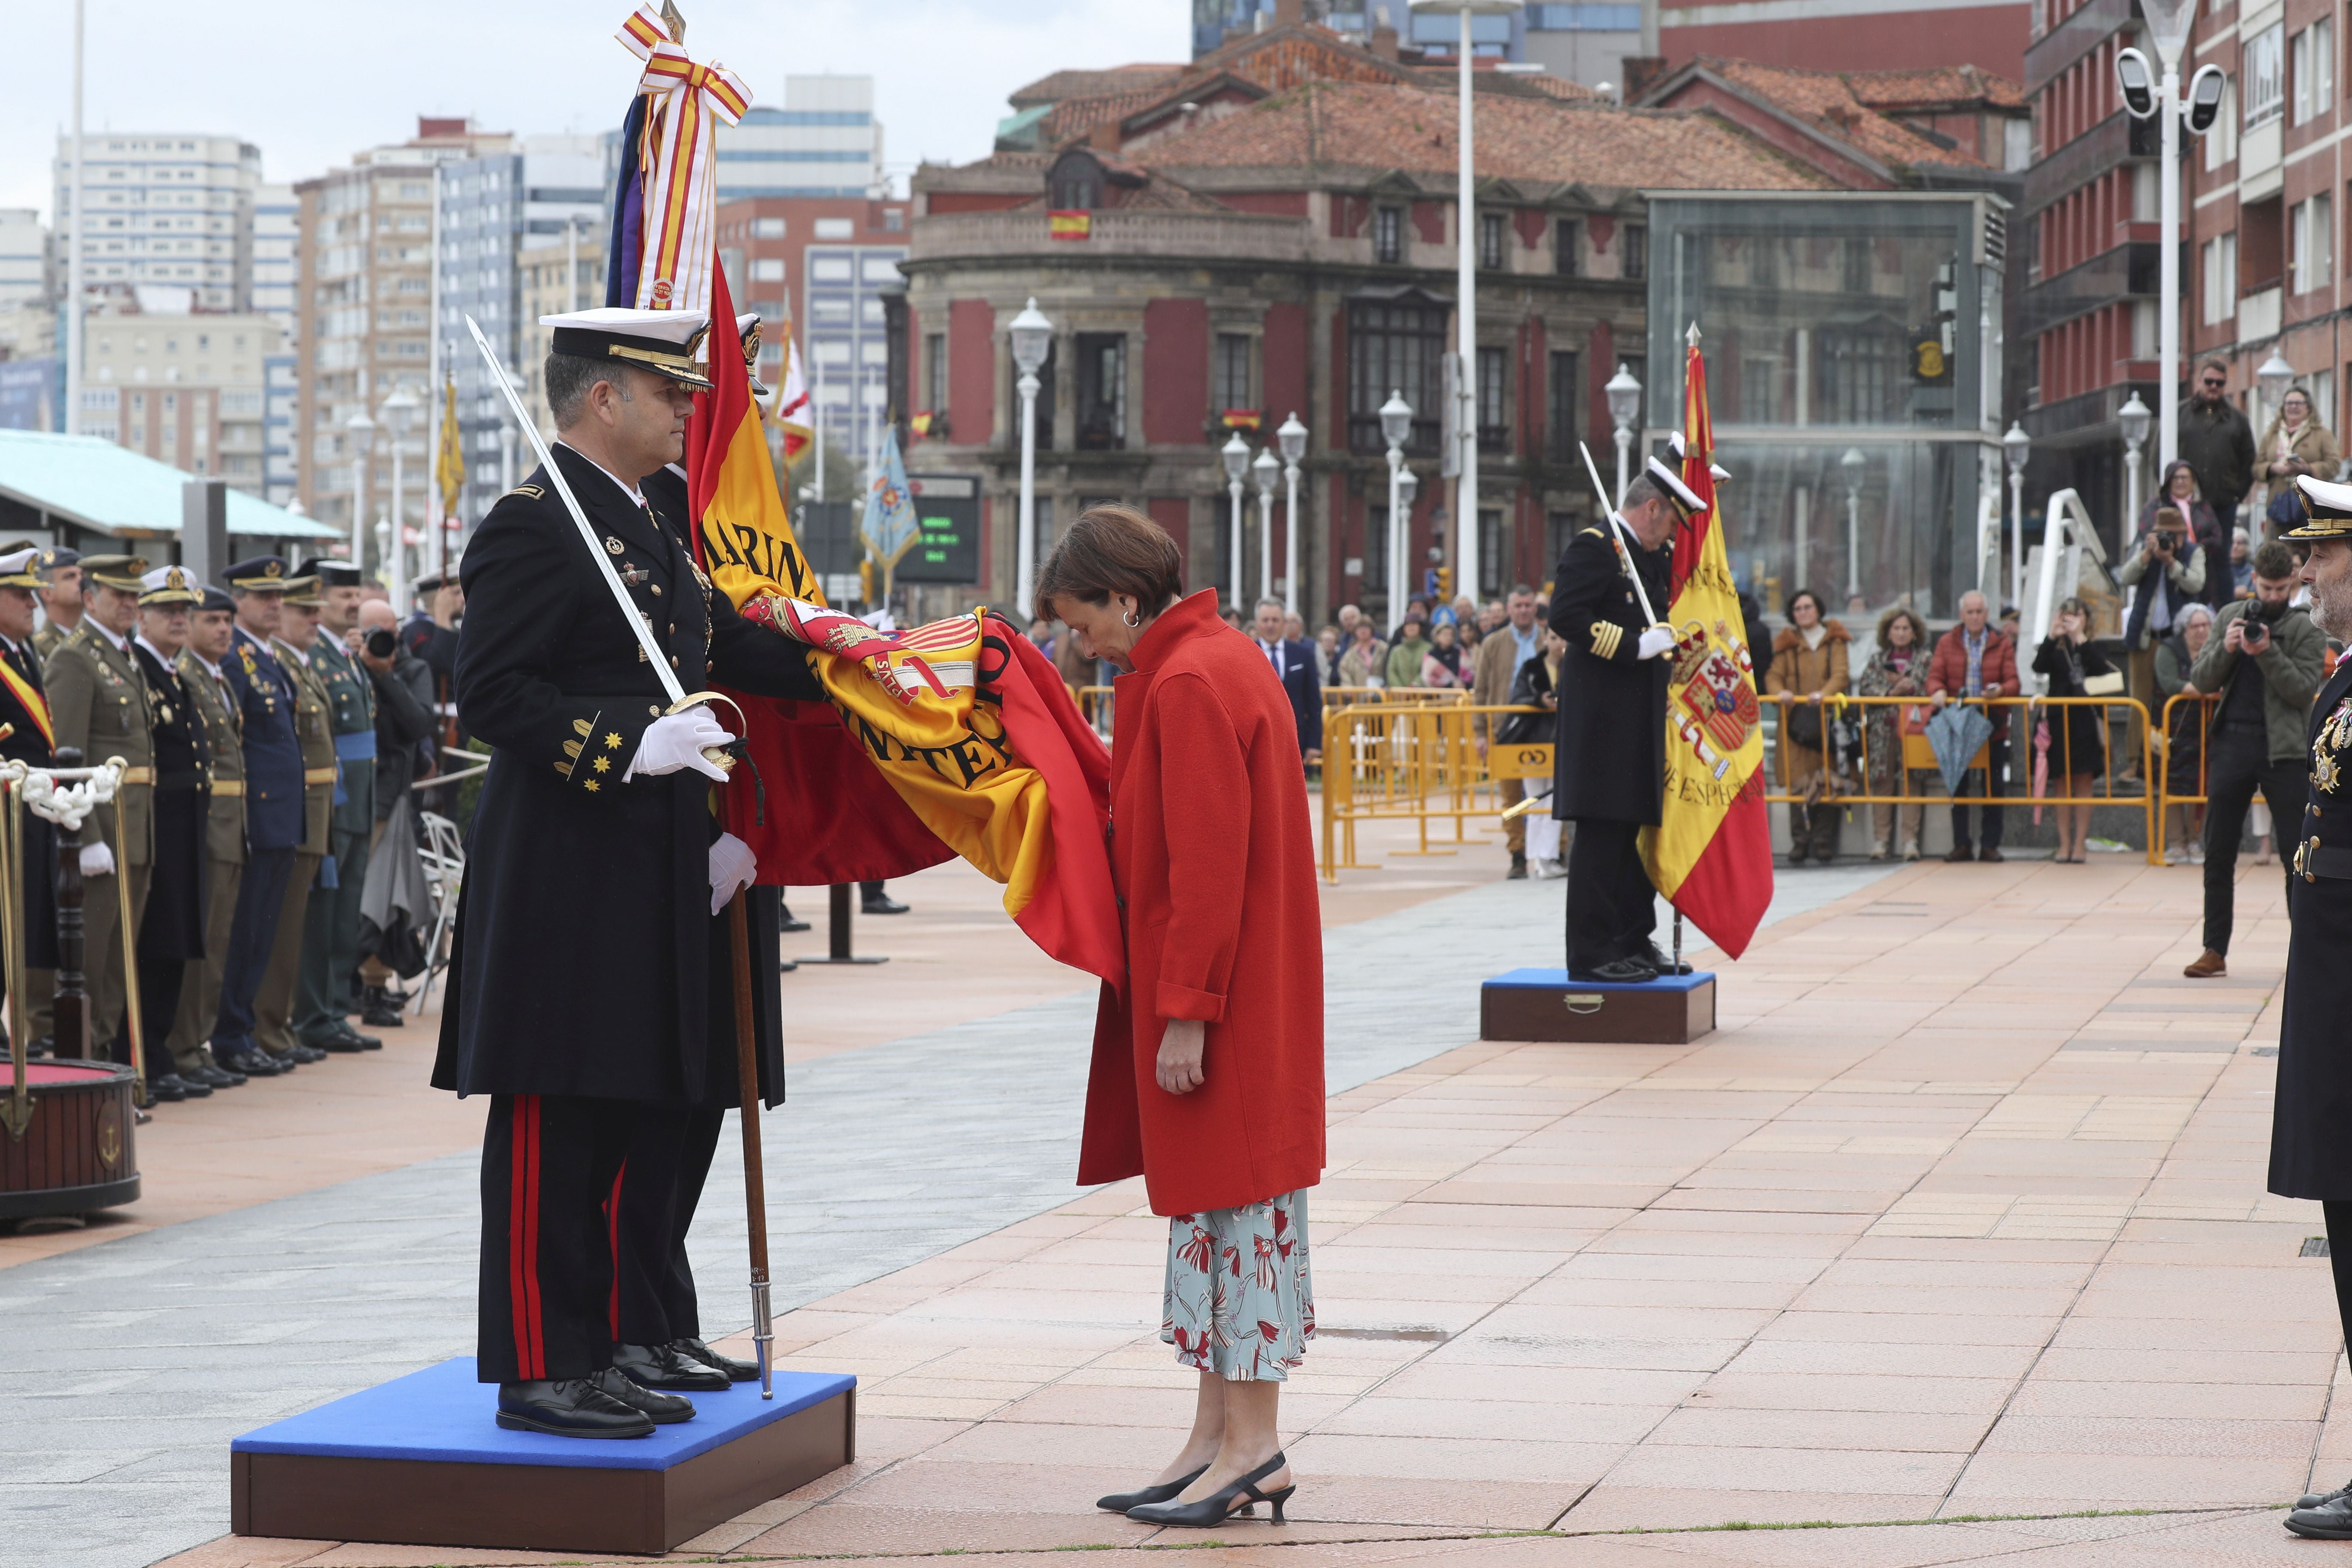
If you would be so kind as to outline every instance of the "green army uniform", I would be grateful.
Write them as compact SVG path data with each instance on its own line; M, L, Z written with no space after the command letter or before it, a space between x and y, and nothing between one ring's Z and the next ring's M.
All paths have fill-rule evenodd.
M205 833L205 958L188 961L179 1005L166 1044L182 1073L210 1060L208 1043L216 1016L236 900L246 860L245 789L241 712L216 673L191 651L183 650L173 664L205 729L209 753L209 805Z
M130 889L131 927L122 930L121 891L111 875L89 878L84 891L84 967L89 1006L89 1040L94 1057L111 1040L125 1008L125 978L145 901L152 858L152 795L154 777L150 694L126 642L121 647L87 616L81 626L62 640L45 664L43 675L58 751L77 747L89 766L120 756L128 766L113 803L97 807L83 826L82 843L106 843ZM88 579L136 593L144 561L127 557L89 557L84 563Z
M45 622L34 634L31 640L36 655L46 669L47 662L72 634L50 622Z
M304 762L305 837L296 848L269 958L256 1000L256 1040L274 1057L300 1052L305 1059L317 1059L320 1053L299 1039L293 1026L308 906L330 843L334 791L339 775L331 725L331 700L311 658L279 637L272 637L272 648L295 685L296 695L295 726ZM290 603L310 585L298 579L289 583Z
M310 668L326 694L330 729L341 777L332 793L327 868L308 905L302 947L296 1032L306 1044L331 1051L363 1048L367 1042L345 1020L357 1008L353 977L359 960L360 906L374 822L375 694L370 674L335 637L323 629L312 646Z

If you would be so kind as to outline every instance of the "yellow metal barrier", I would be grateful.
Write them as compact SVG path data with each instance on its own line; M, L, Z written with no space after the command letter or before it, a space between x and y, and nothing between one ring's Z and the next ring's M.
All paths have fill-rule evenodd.
M2190 842L2201 837L2203 809L2209 802L2210 732L2222 693L2202 693L2190 687L2168 698L2162 708L2162 731L2151 738L2151 748L2161 772L2149 777L2159 795L2159 807L2155 816L2160 831L2151 841L2153 857L2160 861L2171 831L2173 811L2177 808L2182 813L2182 825ZM2189 794L2173 790L2173 768L2179 744L2193 735L2196 758L2195 789ZM2295 803L2286 808L2291 815L2299 814L2302 803Z
M1342 868L1378 868L1357 858L1356 826L1370 820L1412 820L1419 829L1417 847L1391 851L1402 856L1449 855L1469 842L1464 825L1470 816L1499 816L1502 802L1489 797L1488 785L1496 778L1549 776L1549 745L1487 747L1478 721L1497 715L1549 712L1518 705L1471 705L1464 692L1419 692L1421 700L1384 700L1331 709L1324 716L1322 783L1323 876L1332 882ZM1449 846L1430 844L1430 821L1452 817L1454 836Z

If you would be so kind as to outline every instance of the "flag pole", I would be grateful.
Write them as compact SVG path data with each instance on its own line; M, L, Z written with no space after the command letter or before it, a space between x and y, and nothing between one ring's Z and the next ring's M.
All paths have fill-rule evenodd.
M760 1131L759 1056L750 956L751 925L744 890L739 889L730 903L730 924L752 1310L752 1331L762 1399L772 1399L772 1323L764 1184Z

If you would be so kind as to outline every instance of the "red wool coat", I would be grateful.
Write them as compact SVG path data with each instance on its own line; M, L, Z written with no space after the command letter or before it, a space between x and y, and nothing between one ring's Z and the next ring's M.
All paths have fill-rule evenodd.
M1115 742L1111 768L1113 876L1124 906L1129 984L1104 987L1095 1036L1078 1180L1088 1185L1144 1174L1152 1211L1168 1215L1238 1206L1318 1184L1325 1163L1324 1012L1319 915L1310 817L1294 713L1262 650L1217 618L1213 590L1180 601L1146 630L1133 651L1134 672L1115 681ZM1204 1084L1181 1097L1158 1087L1153 1068L1168 1019L1205 1021Z

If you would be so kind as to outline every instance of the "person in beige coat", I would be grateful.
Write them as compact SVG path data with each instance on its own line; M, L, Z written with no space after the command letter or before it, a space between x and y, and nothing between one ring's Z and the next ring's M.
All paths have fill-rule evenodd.
M1517 670L1526 660L1542 656L1542 632L1537 622L1535 593L1530 585L1515 585L1505 601L1505 623L1482 637L1474 654L1472 704L1483 708L1509 703ZM1526 846L1527 817L1511 817L1504 824L1510 861L1507 879L1523 879L1528 874ZM1482 759L1487 755L1490 735L1503 716L1480 713L1472 715L1474 735ZM1525 781L1517 777L1496 780L1498 799L1506 809L1524 798Z
M2291 387L2281 399L2280 409L2256 448L2256 475L2267 484L2270 497L2291 493L2295 477L2306 474L2322 480L2336 480L2342 464L2338 444L2330 431L2316 419L2309 395L2303 386Z
M1823 700L1844 692L1850 684L1849 635L1839 621L1824 618L1821 598L1811 590L1801 590L1788 602L1790 625L1777 634L1766 682L1767 699L1780 699L1779 733L1781 769L1777 782L1785 789L1810 798L1790 804L1790 865L1802 866L1810 857L1828 865L1835 855L1839 825L1838 807L1811 804L1811 798L1826 790L1825 746L1831 717Z

